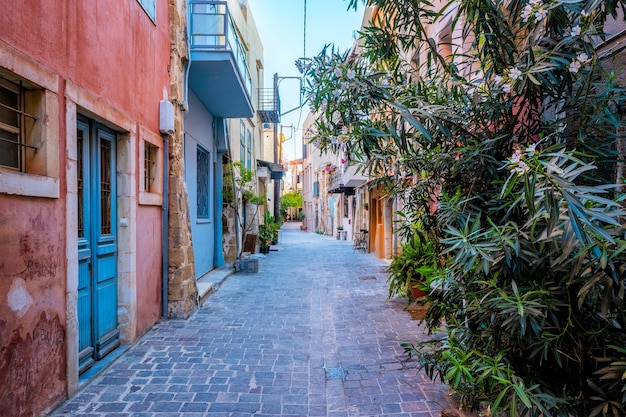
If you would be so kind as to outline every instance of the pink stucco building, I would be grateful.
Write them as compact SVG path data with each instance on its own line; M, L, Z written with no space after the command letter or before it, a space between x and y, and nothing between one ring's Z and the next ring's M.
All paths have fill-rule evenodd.
M170 22L167 2L153 0L85 1L47 0L3 0L0 16L0 416L42 416L79 388L93 364L102 363L138 338L157 322L162 315L163 141L159 127L159 103L170 99Z

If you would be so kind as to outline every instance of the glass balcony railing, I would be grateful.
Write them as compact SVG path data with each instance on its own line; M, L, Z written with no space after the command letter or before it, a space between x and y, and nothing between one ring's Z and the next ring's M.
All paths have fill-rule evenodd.
M191 51L228 51L232 53L249 97L252 97L252 81L247 64L247 58L245 50L236 30L231 14L229 12L227 2L221 1L199 0L192 0L189 2L190 10L190 33Z

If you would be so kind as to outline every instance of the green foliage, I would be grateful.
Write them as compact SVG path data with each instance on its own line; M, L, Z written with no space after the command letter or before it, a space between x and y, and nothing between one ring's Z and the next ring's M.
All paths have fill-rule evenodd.
M254 194L254 171L245 167L238 161L237 161L228 166L225 177L224 194L224 203L233 205L235 209L236 217L241 232L241 236L246 236L257 222L260 206L265 204L266 198L264 194ZM251 206L252 213L248 212L248 215L242 215L242 212L247 210ZM243 248L241 244L239 256Z
M273 232L271 224L260 224L259 227L258 237L260 245L263 248L269 247L272 243L273 239Z
M275 220L274 216L272 216L269 210L265 210L264 215L264 223L259 226L259 235L261 246L268 246L271 244L278 244L278 233L282 223Z
M400 252L394 257L388 268L389 275L387 282L389 289L388 297L391 298L396 295L403 296L410 295L409 290L411 285L416 285L415 282L419 282L420 288L426 291L430 291L430 283L436 275L439 269L435 248L436 242L422 235L415 234L411 240L402 244Z
M445 270L437 275L439 291L434 291L426 320L431 331L446 331L444 339L416 345L405 344L406 352L418 359L430 376L448 383L466 407L488 409L493 416L626 416L626 243L623 230L623 195L611 175L619 158L615 145L625 124L619 112L626 102L626 93L616 72L603 66L595 46L602 38L607 15L623 16L624 0L604 2L506 0L500 3L469 0L434 5L424 1L370 0L365 3L378 6L379 21L363 31L363 55L342 54L326 49L311 62L306 74L310 103L319 116L312 142L325 151L341 152L348 162L358 163L371 175L384 179L405 213L398 230L414 246L413 224L419 223L434 244L437 259L446 258ZM390 284L402 289L405 270L416 271L416 265L407 252L406 259L397 258L398 273Z
M280 208L281 212L289 208L295 208L302 207L302 195L294 191L293 192L287 193L281 196L280 201Z

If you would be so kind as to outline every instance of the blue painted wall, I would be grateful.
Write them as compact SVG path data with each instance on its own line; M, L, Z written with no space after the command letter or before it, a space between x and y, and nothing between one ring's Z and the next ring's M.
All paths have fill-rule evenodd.
M220 220L217 216L215 182L216 174L217 154L215 136L214 118L206 109L194 93L189 91L189 110L186 115L185 122L185 180L187 184L190 203L190 210L192 237L196 274L197 279L215 267L215 241L221 242L221 236L217 238L215 223ZM199 219L197 215L197 154L198 144L210 153L209 194L209 219Z

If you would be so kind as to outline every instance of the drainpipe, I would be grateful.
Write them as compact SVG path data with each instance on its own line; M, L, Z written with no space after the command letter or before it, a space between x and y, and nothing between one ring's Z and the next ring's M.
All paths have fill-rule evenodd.
M168 314L168 271L169 267L168 252L169 246L168 237L169 197L168 193L169 161L169 156L168 135L162 135L163 141L163 199L162 208L163 216L162 239L163 243L162 250L162 318L167 320Z

